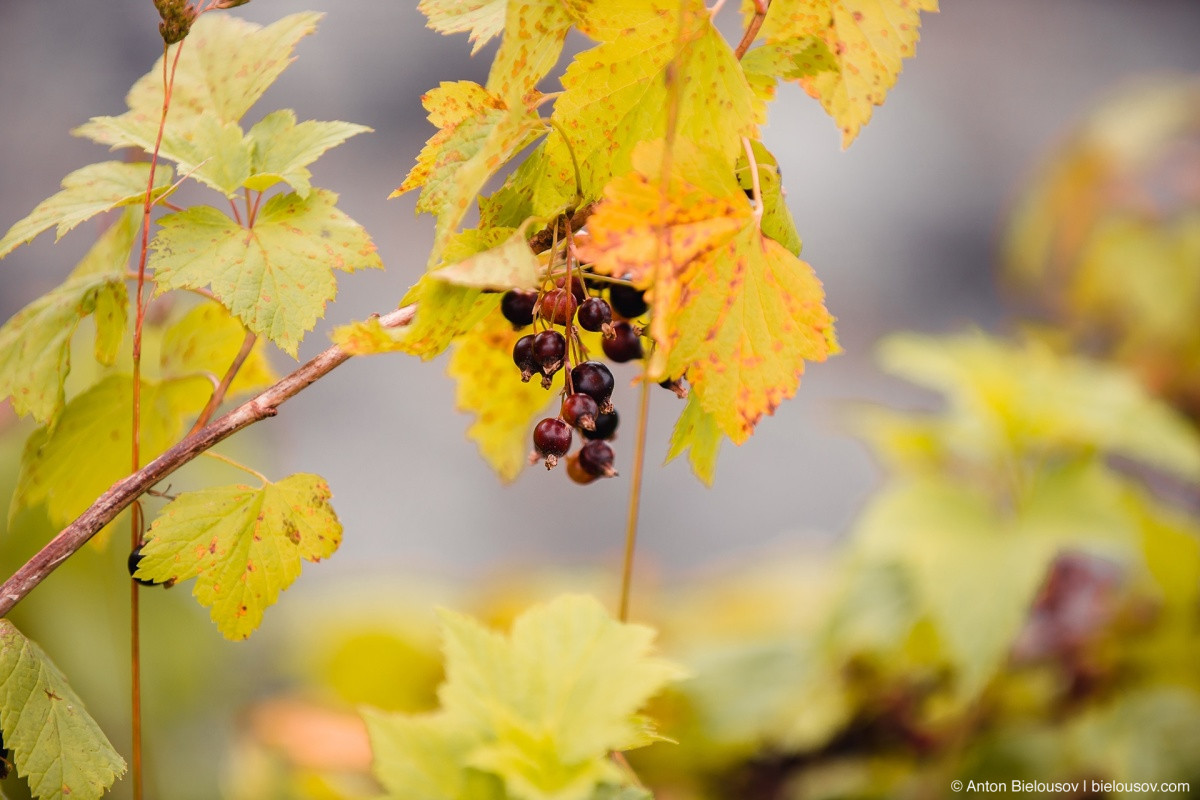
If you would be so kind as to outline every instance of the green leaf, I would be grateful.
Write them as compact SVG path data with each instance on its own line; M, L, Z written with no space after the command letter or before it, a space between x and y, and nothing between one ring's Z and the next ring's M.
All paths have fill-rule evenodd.
M654 0L645 11L655 15L656 21L627 29L607 28L596 31L604 43L577 56L562 78L565 93L556 100L553 119L567 131L583 173L584 195L596 199L612 177L629 171L635 144L665 137L666 109L670 103L666 70L678 55L681 74L688 76L680 92L677 132L680 138L703 144L721 155L732 173L744 135L754 139L764 109L751 90L729 45L712 24L707 8L697 0L684 3L683 31L679 31L680 4L671 0ZM570 159L561 137L555 131L548 139L546 172L562 184L573 185Z
M27 778L33 796L42 800L98 800L125 770L125 764L94 720L87 714L82 702L68 684L65 677L35 642L28 639L7 619L0 619L0 717L5 747L12 751L18 773Z
M373 772L391 798L407 800L508 800L502 783L496 776L464 767L470 754L480 741L477 734L459 721L440 713L418 716L410 716L365 710L363 714L373 752Z
M814 37L790 39L757 47L746 53L741 62L748 81L757 96L764 101L774 100L777 79L799 80L822 72L839 70L824 40Z
M1099 451L1123 455L1195 479L1200 478L1200 434L1168 406L1151 398L1137 381L1125 371L1086 359L1059 355L1045 345L1032 341L1012 346L977 333L939 339L913 335L893 336L884 342L878 354L885 370L947 395L951 405L944 430L949 450L977 461L989 461L1015 453L1048 451L1076 455Z
M20 475L9 513L9 525L18 512L44 503L49 520L58 527L68 524L114 483L131 473L132 376L121 374L108 376L67 403L53 429L40 428L30 436L23 455ZM158 383L144 380L142 384L140 446L142 462L147 463L171 446L182 435L184 415L203 406L211 392L211 384L203 378Z
M161 346L160 359L162 373L165 378L182 378L204 373L221 377L236 357L245 340L246 328L223 307L215 303L207 302L195 307L166 330ZM263 340L258 339L226 393L231 397L265 388L273 384L278 378L268 362Z
M165 507L149 529L137 577L163 583L197 578L193 593L202 606L211 607L211 618L225 637L234 640L247 638L260 624L265 610L300 575L302 560L315 562L332 555L340 543L343 530L329 502L331 493L325 481L317 475L299 474L257 488L241 485L216 488L182 494Z
M504 30L507 4L506 0L420 0L417 9L428 18L427 26L443 34L450 34L469 31L469 40L473 45L471 54L475 55L489 40Z
M67 175L62 182L62 190L41 203L26 217L14 224L0 241L0 259L22 244L27 243L49 228L57 226L56 240L80 223L119 206L144 203L149 176L149 164L109 161L86 166ZM171 170L161 165L155 174L156 198L162 196L164 187L170 183Z
M471 81L445 82L421 98L431 123L441 129L428 140L418 157L417 162L404 181L393 193L393 197L417 188L423 188L415 208L419 211L437 215L435 244L428 263L435 266L443 257L443 248L465 216L470 205L489 179L513 156L545 131L545 127L532 108L523 103L512 107L499 96Z
M89 251L66 282L21 310L0 328L0 397L11 396L16 413L30 415L42 423L51 424L62 409L65 400L63 386L70 369L70 341L81 320L92 314L96 324L95 358L108 366L114 362L124 334L128 300L124 282L126 266L140 215L132 209L106 231Z
M691 393L672 433L666 462L670 462L687 451L693 472L705 484L711 486L714 480L718 453L723 436L715 417L703 409L696 395Z
M447 365L447 374L456 381L456 410L475 415L466 435L478 444L481 455L506 483L513 480L527 467L534 418L554 400L563 379L558 372L550 390L542 388L540 380L523 383L511 355L516 341L522 333L514 331L512 325L493 307L492 313L469 332L457 339Z
M626 782L607 754L649 743L656 738L637 710L668 682L682 675L678 668L650 654L653 630L614 621L593 598L568 595L529 610L516 619L508 636L489 630L467 617L443 610L447 678L439 693L443 710L423 717L371 713L366 717L375 754L374 772L396 798L510 798L514 800L590 800L611 795L612 787Z
M244 182L245 186L255 191L263 191L281 180L288 183L300 197L306 198L311 190L309 165L330 149L339 145L351 137L372 130L367 127L339 121L326 122L308 121L297 124L294 112L286 109L270 113L250 129L249 138L252 144L252 159L251 174Z
M374 245L363 228L335 207L337 194L317 189L305 199L293 194L272 196L260 211L252 228L247 229L217 210L203 205L163 218L153 245L152 265L159 292L179 288L199 288L210 286L215 296L253 332L265 336L294 357L302 337L324 313L325 304L336 296L335 268L344 271L382 267Z
M759 174L759 187L763 204L763 213L761 224L763 234L781 244L794 255L800 255L802 244L784 195L781 176L776 159L760 141L751 143ZM751 190L754 185L748 162L743 156L738 163L738 176L739 184L743 190Z
M544 270L537 256L532 252L522 230L516 230L497 247L476 253L460 261L448 263L429 274L433 278L453 284L487 290L532 289L539 286ZM497 231L500 236L506 231Z
M566 36L574 20L569 3L558 0L512 0L507 5L503 39L492 64L487 83L488 90L504 98L521 98L534 89L558 61Z

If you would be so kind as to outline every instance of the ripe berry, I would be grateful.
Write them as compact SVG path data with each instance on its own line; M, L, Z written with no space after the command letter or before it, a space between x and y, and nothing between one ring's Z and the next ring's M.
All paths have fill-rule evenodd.
M545 418L538 422L534 429L533 438L536 455L544 457L547 469L551 469L557 464L558 458L566 454L570 447L572 439L571 427L561 419L553 418Z
M614 438L619 421L618 413L615 410L607 413L600 413L595 419L595 427L591 430L581 430L583 437L589 440L610 440Z
M554 324L567 325L576 311L577 302L572 294L563 289L559 288L546 293L543 297L538 312L542 318Z
M513 289L504 293L501 300L501 310L504 317L518 330L532 324L534 315L533 311L538 296L536 292Z
M606 324L611 322L612 316L611 308L605 300L597 297L586 299L580 306L577 313L577 320L580 326L586 330L594 332L600 332Z
M573 391L589 395L596 401L602 411L611 410L611 404L610 399L615 383L612 373L604 363L594 361L587 361L575 366L571 373Z
M621 284L613 284L610 288L610 302L613 310L621 316L627 319L634 319L644 314L648 309L644 296L644 292L633 287Z
M584 485L594 482L597 476L591 474L585 471L580 463L579 453L575 453L568 457L567 462L567 474L569 478L577 484Z
M556 331L546 330L533 336L532 347L532 356L537 367L544 376L543 385L548 388L550 379L562 366L567 353L567 345L565 337Z
M623 363L643 357L643 350L641 337L628 322L621 321L612 326L613 337L602 339L602 348L608 358L617 363Z
M149 587L163 585L162 583L151 580L135 577L135 574L144 556L142 551L144 545L140 544L130 552L127 561L127 565L130 576L138 585Z
M613 466L614 453L610 445L606 441L596 440L587 442L580 450L578 456L579 464L584 472L597 477L615 477L618 473Z
M561 405L561 416L569 424L587 431L595 428L595 418L599 415L599 407L596 401L589 395L582 393L577 393L567 396Z
M571 293L577 302L583 302L587 295L584 285L576 275L572 275L570 280L571 288ZM557 279L556 287L563 288L566 283L566 277Z
M519 338L513 347L513 362L521 369L522 382L528 382L534 373L540 371L540 364L534 353L534 347L535 335L530 334Z

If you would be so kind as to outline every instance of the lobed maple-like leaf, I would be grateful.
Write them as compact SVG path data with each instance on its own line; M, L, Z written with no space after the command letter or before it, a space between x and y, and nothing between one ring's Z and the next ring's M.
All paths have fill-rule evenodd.
M264 191L279 181L287 182L301 198L307 198L311 190L311 172L306 168L328 150L341 144L352 136L371 131L369 127L338 121L305 121L297 124L295 113L287 108L269 114L251 128L248 135L252 144L251 173L242 184L254 191Z
M837 350L832 317L825 308L823 289L809 266L780 244L763 235L758 220L732 174L722 172L719 161L677 148L676 159L696 183L674 176L664 197L661 181L636 171L613 181L589 223L590 241L580 252L605 273L631 276L634 283L648 289L652 308L650 334L657 344L648 367L651 379L677 378L685 374L701 405L725 435L740 445L749 436L759 420L796 392L806 361L822 361ZM638 157L649 171L657 163L653 148L644 148Z
M575 20L571 4L558 0L511 0L507 4L502 40L489 73L487 89L501 97L512 98L523 97L533 90L558 61L567 34Z
M716 462L722 437L722 433L713 415L703 410L695 393L689 395L683 411L677 421L670 440L667 461L673 460L687 451L689 460L695 475L707 485L711 486L715 477Z
M470 205L489 178L519 151L544 132L545 128L531 106L522 101L512 107L502 97L471 81L445 82L421 98L430 122L441 129L429 139L403 183L392 193L393 197L418 188L422 189L415 210L437 215L435 244L428 260L431 267L443 258L442 250L465 216Z
M201 604L211 609L211 618L225 637L234 640L247 638L260 624L265 610L300 574L303 559L314 563L333 554L340 543L343 529L328 501L332 495L326 482L317 475L296 474L276 483L268 483L258 488L240 485L215 488L181 494L166 507L150 527L136 577L158 582L177 581L197 578L193 593Z
M0 241L0 258L52 227L56 227L56 240L80 223L97 215L121 206L144 203L149 175L149 164L108 161L89 165L70 173L62 181L62 190L36 206L31 213L14 224ZM170 168L159 166L155 176L155 198L161 197L170 183L171 173Z
M213 294L251 330L271 340L294 357L301 339L323 314L326 303L336 296L335 269L349 272L366 268L383 268L367 231L335 207L337 194L317 189L305 199L294 193L273 196L266 202L249 230L213 207L199 206L164 217L152 245L151 265L159 293L170 289L211 287Z
M675 61L677 74L686 77L679 88L677 136L707 145L727 161L730 172L741 149L741 136L754 137L764 109L753 93L729 45L713 25L708 11L700 0L688 0L682 5L674 0L654 0L640 4L609 0L597 4L580 28L601 40L599 46L578 55L563 75L564 93L556 100L553 118L566 132L582 169L584 195L597 198L611 177L628 172L636 144L664 137L672 88L667 79L668 67ZM548 138L546 171L561 185L573 185L570 159L563 138L556 131ZM605 10L618 16L606 23Z
M837 66L836 70L819 70L812 74L778 73L784 77L798 77L805 90L820 102L843 132L843 147L848 146L872 116L874 106L882 105L901 70L903 60L914 54L920 31L920 11L938 12L938 0L779 0L771 4L760 34L770 46L782 46L796 55L804 53L815 39L823 42Z
M109 365L114 362L125 332L128 299L124 281L127 264L141 214L131 211L126 213L100 237L65 282L25 307L0 327L0 397L11 396L15 412L51 424L62 409L65 400L63 386L70 369L70 342L79 324L88 315L94 317L97 332L94 353L98 362Z
M626 781L608 758L608 753L648 744L656 738L638 709L669 682L682 676L678 668L650 653L654 632L647 627L614 621L592 597L568 595L530 609L517 618L509 635L491 631L468 617L444 610L441 614L446 653L446 680L438 693L443 707L435 714L420 716L368 714L367 721L375 756L374 771L394 798L492 797L516 800L591 800L596 794Z
M513 232L498 245L471 255L462 260L439 267L429 275L439 280L458 285L486 290L501 291L514 288L521 289L533 289L539 285L544 267L531 249L522 229ZM490 229L503 236L507 229Z
M11 751L18 774L26 778L33 797L39 800L99 800L125 770L125 764L60 671L35 642L27 638L7 619L0 619L0 727L3 731L4 747Z
M456 406L458 410L472 414L475 418L466 435L478 444L481 455L505 482L514 480L528 464L530 433L534 417L556 398L563 379L557 372L555 382L548 392L537 379L523 384L511 355L516 341L524 333L515 331L510 323L495 308L492 313L470 331L457 339L447 365L447 374L456 381Z

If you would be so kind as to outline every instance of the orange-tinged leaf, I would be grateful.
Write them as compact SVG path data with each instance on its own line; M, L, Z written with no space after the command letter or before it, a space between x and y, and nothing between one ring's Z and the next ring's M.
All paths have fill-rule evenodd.
M650 334L657 344L648 369L653 380L686 374L699 403L725 435L740 445L752 432L757 422L797 390L805 361L822 361L837 350L832 317L824 307L823 289L809 266L781 245L763 235L760 223L732 177L719 194L712 178L703 177L704 188L676 176L663 198L660 181L635 172L613 181L589 224L591 240L581 254L605 273L631 275L635 283L647 288L652 310Z
M489 73L487 88L505 98L521 98L537 85L555 65L560 55L566 35L574 20L567 5L560 0L521 0L508 3L502 42Z
M913 56L920 31L920 11L938 12L938 0L780 0L771 5L762 33L770 46L786 42L799 53L815 38L824 42L838 67L838 71L826 71L800 78L800 83L810 95L819 100L843 132L843 146L848 146L872 116L874 106L881 105L901 70L903 59Z
M504 29L507 0L421 0L418 4L418 8L428 19L427 26L445 35L469 31L469 41L473 44L472 56L492 38Z
M478 446L481 454L504 482L513 481L528 464L527 457L531 448L531 432L534 419L547 405L557 398L562 379L560 370L550 390L543 389L538 378L523 384L511 356L514 344L523 333L514 331L511 324L496 310L456 343L447 366L447 373L457 382L456 403L458 410L475 415L467 434Z

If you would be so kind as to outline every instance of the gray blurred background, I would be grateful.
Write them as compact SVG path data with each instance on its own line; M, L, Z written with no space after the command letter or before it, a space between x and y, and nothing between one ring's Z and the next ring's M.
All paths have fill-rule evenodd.
M1145 72L1200 71L1200 3L1195 0L945 0L942 14L927 16L916 60L907 62L896 89L850 149L842 153L835 124L796 86L781 87L765 140L779 158L805 255L824 281L846 353L810 369L799 392L742 448L724 447L713 489L703 488L683 461L659 468L678 404L666 391L654 396L642 520L641 575L674 574L715 564L777 539L834 537L846 528L880 476L866 451L846 433L839 410L848 401L920 402L924 398L875 371L870 352L877 337L897 329L939 331L1004 325L993 279L995 244L1008 200L1039 158L1078 116L1118 82ZM341 552L298 584L316 588L319 575L417 571L463 578L492 568L545 562L615 566L623 537L628 477L577 488L562 474L532 468L511 487L501 486L464 435L469 419L455 411L443 360L423 363L401 355L354 360L289 403L278 418L246 434L260 450L256 463L277 477L299 470L326 475L347 534ZM371 125L376 133L354 139L316 164L314 182L342 194L342 207L372 232L388 271L342 277L340 297L301 350L304 358L327 346L328 327L391 308L420 272L431 238L432 220L413 217L413 196L387 201L430 132L418 96L442 80L484 79L493 44L472 61L465 36L443 37L425 29L415 5L374 0L257 0L234 12L264 23L301 8L328 11L317 34L299 44L299 58L247 119L252 122L274 107L293 107L300 118L341 119ZM52 192L67 172L107 156L102 148L67 134L91 115L121 113L125 91L159 54L155 14L149 0L0 0L0 227L5 229ZM46 236L0 263L0 320L61 280L87 246L87 224L54 247ZM631 367L617 372L625 424L617 445L619 469L629 474L635 402ZM723 23L737 25L732 3L722 12ZM276 351L276 367L285 372L292 362Z

